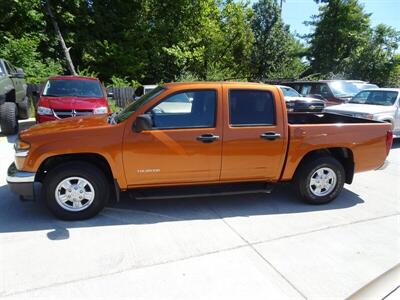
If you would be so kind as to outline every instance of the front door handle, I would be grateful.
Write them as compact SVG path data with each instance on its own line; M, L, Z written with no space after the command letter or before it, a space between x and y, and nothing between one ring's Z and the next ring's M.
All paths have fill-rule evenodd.
M196 138L197 140L202 142L205 143L211 143L215 141L219 140L219 136L212 134L203 134L201 135Z
M272 132L265 132L267 133L262 133L260 136L260 138L272 141L273 140L280 138L282 136L278 133Z

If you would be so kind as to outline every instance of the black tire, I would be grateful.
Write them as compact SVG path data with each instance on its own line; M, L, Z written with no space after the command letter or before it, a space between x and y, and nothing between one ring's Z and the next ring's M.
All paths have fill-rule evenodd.
M331 202L339 195L343 188L345 180L345 171L343 165L333 157L327 156L322 157L305 161L296 174L295 183L296 190L300 198L307 203L312 204L325 204ZM321 168L327 168L333 171L336 176L336 182L330 189L325 188L325 190L321 189L318 196L318 186L314 185L310 185L311 180L313 175L318 176L314 173ZM328 184L334 182L333 179L327 179ZM326 170L322 173L330 171L325 169ZM322 195L322 194L327 192L329 193Z
M24 120L29 118L29 102L27 97L25 97L25 98L22 102L18 104L18 115L19 119L23 119Z
M0 124L2 133L6 135L15 134L17 133L19 128L17 115L18 117L18 110L16 104L12 102L5 102L4 104L0 105Z
M95 166L89 163L83 162L69 162L58 166L48 172L43 182L43 197L49 210L57 217L64 220L84 220L95 216L102 210L108 201L110 190L109 184L103 172ZM58 202L55 195L57 187L62 181L71 177L79 177L84 179L91 184L94 190L94 199L88 207L80 211L71 211L61 206ZM72 201L66 201L69 202L72 204Z

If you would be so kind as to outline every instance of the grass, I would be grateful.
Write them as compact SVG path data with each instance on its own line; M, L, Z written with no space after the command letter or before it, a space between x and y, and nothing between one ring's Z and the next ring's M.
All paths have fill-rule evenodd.
M108 102L111 112L118 112L122 109L119 107L118 107L115 100L108 99Z
M35 118L35 108L33 102L31 98L28 99L29 103L29 118Z

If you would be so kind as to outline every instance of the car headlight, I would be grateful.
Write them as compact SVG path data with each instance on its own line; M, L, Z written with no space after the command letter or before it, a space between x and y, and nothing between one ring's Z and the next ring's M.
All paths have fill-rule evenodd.
M107 107L98 107L94 109L93 113L96 114L107 114L108 112L108 111Z
M23 141L18 138L15 143L14 145L15 153L16 151L16 156L25 156L27 155L29 150L31 146L28 142Z
M369 119L373 119L374 117L374 115L373 114L365 113L364 113L357 114L357 117L362 118Z
M53 114L53 110L51 108L40 106L38 106L37 110L37 114L40 115L51 115Z

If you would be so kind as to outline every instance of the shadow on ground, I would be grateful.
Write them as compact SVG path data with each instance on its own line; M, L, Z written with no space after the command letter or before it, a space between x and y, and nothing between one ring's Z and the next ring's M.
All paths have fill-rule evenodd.
M67 229L100 226L108 226L130 224L150 224L164 222L176 222L184 220L202 220L235 217L246 217L259 215L292 214L326 210L337 210L351 207L364 202L358 195L344 188L340 197L331 203L324 205L308 205L298 201L290 186L286 184L278 185L271 195L261 194L254 194L231 196L221 196L198 198L132 200L125 194L119 203L106 208L97 216L91 219L83 221L68 222L55 219L47 210L42 201L21 202L16 195L11 194L6 185L0 187L0 233L28 231L53 230L47 233L48 238L53 240L66 239L70 236Z

